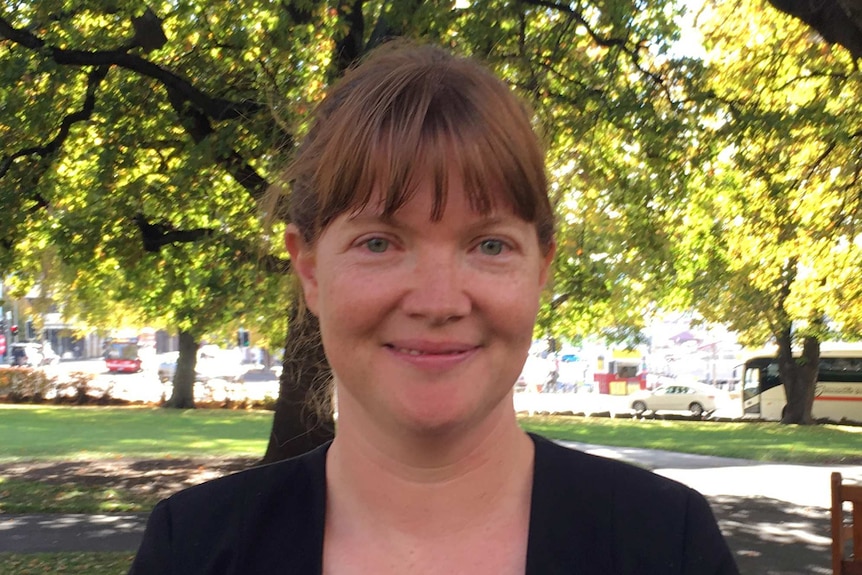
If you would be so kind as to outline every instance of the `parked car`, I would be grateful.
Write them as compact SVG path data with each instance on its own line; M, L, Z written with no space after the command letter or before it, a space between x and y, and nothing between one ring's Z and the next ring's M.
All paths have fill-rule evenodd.
M236 354L231 350L221 350L211 346L205 346L198 350L195 381L206 381L212 379L223 379L227 381L237 381L241 379L244 371ZM158 356L159 361L157 371L160 380L164 382L172 381L175 373L179 352L167 352Z
M716 410L716 390L708 386L700 384L684 384L672 383L657 387L653 390L642 390L632 395L631 408L638 416L649 410L654 413L661 411L677 411L688 412L697 418Z
M36 367L54 364L59 362L59 356L48 346L43 346L42 344L29 342L20 342L11 344L11 355L10 364L13 366L21 366Z

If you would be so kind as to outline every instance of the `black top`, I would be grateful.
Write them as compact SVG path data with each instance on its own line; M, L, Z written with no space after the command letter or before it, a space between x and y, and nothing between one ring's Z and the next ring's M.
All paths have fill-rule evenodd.
M536 448L526 571L527 575L575 574L580 575L739 575L707 501L697 491L638 467L565 448L532 434ZM184 490L158 504L150 516L144 537L129 575L268 574L315 575L321 574L325 507L325 461L328 444L299 457L231 475Z

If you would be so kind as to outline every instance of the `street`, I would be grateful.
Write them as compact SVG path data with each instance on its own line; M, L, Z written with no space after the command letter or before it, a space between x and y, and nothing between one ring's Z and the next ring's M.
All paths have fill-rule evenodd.
M171 395L171 382L161 382L158 375L159 356L144 357L142 371L135 373L112 373L108 371L103 359L71 360L39 368L49 376L61 381L73 380L76 373L92 377L90 384L90 395L99 396L107 392L114 398L126 400L158 403ZM519 391L514 394L515 411L522 413L582 413L586 415L603 414L631 413L631 397L584 392L546 393ZM240 374L237 381L228 376L221 377L215 372L204 382L197 382L195 386L195 400L200 401L248 400L261 401L267 397L276 398L278 394L278 369L266 370L259 365L250 364L230 367L227 371ZM726 419L738 419L742 413L739 400L720 394L716 410L710 417Z
M130 401L152 402L157 403L171 395L171 382L160 382L158 375L158 355L143 359L142 371L135 373L110 373L107 369L104 360L100 358L87 360L65 361L39 368L49 376L61 381L75 380L75 374L84 374L92 377L90 384L90 395L99 396L107 392L114 398ZM235 382L225 379L213 378L195 384L195 400L200 401L221 401L228 399L235 401L250 400L259 401L269 397L276 398L278 393L278 375L276 371L262 369L255 365L248 365L242 370L240 381Z
M567 413L591 415L605 413L611 414L624 413L631 413L631 397L626 395L613 395L593 393L543 393L525 391L515 393L514 398L515 408L517 412L532 414L536 413L541 414ZM725 419L738 419L742 416L741 402L726 394L719 394L716 400L716 409L710 417Z

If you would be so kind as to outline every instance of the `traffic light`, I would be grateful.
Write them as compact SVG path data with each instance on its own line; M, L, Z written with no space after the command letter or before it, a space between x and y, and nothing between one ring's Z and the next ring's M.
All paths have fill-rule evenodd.
M17 339L19 329L18 326L14 324L10 326L10 332L13 340Z
M29 340L36 340L36 331L34 326L33 321L28 319L25 324L26 330L26 338Z

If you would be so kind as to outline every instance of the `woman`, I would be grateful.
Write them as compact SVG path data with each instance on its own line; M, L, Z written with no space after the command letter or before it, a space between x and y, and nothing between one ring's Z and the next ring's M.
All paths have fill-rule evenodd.
M301 457L251 470L187 490L159 504L152 515L132 573L469 574L729 574L738 572L704 498L692 490L643 470L560 447L519 429L513 409L512 389L527 356L540 298L554 253L553 222L540 143L531 129L529 114L503 83L474 62L432 47L396 46L381 49L332 88L288 174L293 186L286 242L309 309L319 320L323 344L337 390L338 426L335 441Z

